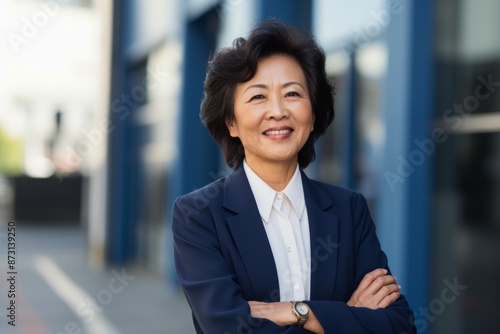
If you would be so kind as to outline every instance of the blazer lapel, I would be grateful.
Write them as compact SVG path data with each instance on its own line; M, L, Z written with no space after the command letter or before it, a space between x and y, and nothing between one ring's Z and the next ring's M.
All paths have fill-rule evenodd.
M271 248L252 192L243 168L241 165L226 178L223 204L225 208L237 214L227 219L228 225L240 255L243 261L254 291L254 299L264 301L278 301L280 296L279 291L279 285L277 273Z
M337 268L338 250L339 245L338 240L338 217L332 213L325 211L333 206L333 202L323 189L312 181L302 171L302 176L306 205L308 214L311 244L311 300L329 300L333 299Z

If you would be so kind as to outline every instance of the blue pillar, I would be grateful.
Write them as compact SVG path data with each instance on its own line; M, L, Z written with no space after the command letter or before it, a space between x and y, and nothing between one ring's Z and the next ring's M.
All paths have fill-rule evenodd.
M260 9L258 18L263 19L274 17L284 21L304 28L309 30L311 29L312 15L312 0L262 0L258 2Z
M203 95L203 85L206 73L206 66L211 54L215 53L216 41L218 29L218 16L215 9L213 9L192 21L187 23L185 35L184 50L183 80L181 94L181 109L179 121L179 151L177 164L175 170L173 183L175 196L186 193L203 186L210 182L215 181L212 175L218 174L219 164L219 149L200 119L200 106Z
M203 95L203 85L206 73L206 66L211 54L215 52L219 20L216 9L214 8L187 23L184 38L184 61L182 77L181 102L181 108L179 118L178 146L179 150L178 157L172 172L169 176L168 218L171 214L171 206L176 197L201 187L215 180L220 168L220 156L219 149L201 121L199 116L201 103ZM176 283L173 265L173 255L170 251L170 274L167 278L170 282ZM166 228L169 234L168 238L171 242L170 228Z
M131 116L137 105L131 102L127 96L130 92L131 84L131 78L125 54L126 40L126 28L128 20L128 8L131 4L127 1L113 3L113 28L114 34L113 41L110 101L114 101L110 104L109 119L113 127L108 136L108 191L107 195L109 208L107 225L106 256L108 262L115 264L122 264L131 259L136 253L135 206L132 178L133 167L134 163L130 156L131 147L135 144L133 134L130 130Z
M388 254L390 265L402 286L412 308L416 309L428 306L430 267L429 255L430 241L430 215L432 153L426 153L417 142L432 140L432 135L429 131L433 111L432 91L432 1L428 0L400 2L401 6L392 15L386 38L389 54L389 63L382 110L386 127L385 149L380 184L380 201L379 214L376 220L379 235L382 245Z
M355 189L357 185L356 184L355 169L356 171L356 156L357 146L356 148L357 128L356 114L357 106L357 81L356 58L356 53L354 47L350 52L350 59L347 80L348 89L347 90L348 94L347 113L345 126L342 130L342 138L343 142L341 155L342 173L341 185L348 188Z
M425 141L428 145L432 142L433 134L430 127L432 123L434 106L433 95L433 37L433 4L431 0L413 2L412 33L411 39L413 46L410 61L410 69L412 78L409 97L410 124L409 125L411 146L410 147L410 154L419 155L418 151L422 152L424 159L423 164L416 168L414 173L408 180L408 229L407 233L408 247L408 287L407 296L416 308L428 306L430 290L431 264L430 258L431 234L432 174L433 162L434 158L431 151L422 149L421 143L417 145L416 139L420 143Z

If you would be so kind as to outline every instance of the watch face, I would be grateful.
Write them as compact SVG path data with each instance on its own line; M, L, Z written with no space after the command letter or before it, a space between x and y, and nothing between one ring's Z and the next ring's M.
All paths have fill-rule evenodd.
M296 308L297 312L302 315L306 315L308 312L308 308L307 304L303 303L297 303Z

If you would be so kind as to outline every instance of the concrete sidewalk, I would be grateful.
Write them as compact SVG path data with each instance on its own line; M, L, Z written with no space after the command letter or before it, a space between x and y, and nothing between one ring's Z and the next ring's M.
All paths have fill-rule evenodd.
M112 268L97 272L90 270L87 264L85 232L77 227L60 225L47 227L43 225L16 226L16 294L15 298L9 298L10 283L8 282L6 224L0 221L0 266L1 270L0 291L0 307L1 311L0 333L45 334L120 334L154 333L189 334L194 333L189 307L179 289L169 287L161 277L150 275L130 267ZM8 325L7 309L11 299L15 299L16 327Z

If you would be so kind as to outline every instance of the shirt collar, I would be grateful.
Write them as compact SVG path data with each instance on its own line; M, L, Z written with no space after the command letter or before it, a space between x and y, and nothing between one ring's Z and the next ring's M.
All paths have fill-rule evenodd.
M252 191L260 214L265 223L269 223L272 208L277 192L266 183L249 167L245 159L243 165L243 166ZM300 221L301 220L305 206L305 202L300 169L298 165L290 181L282 192L288 197Z

